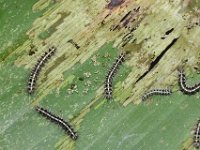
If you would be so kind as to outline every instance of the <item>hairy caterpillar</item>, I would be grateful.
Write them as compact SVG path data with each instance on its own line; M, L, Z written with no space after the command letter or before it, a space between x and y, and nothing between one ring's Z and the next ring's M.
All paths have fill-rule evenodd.
M151 90L143 95L142 97L142 101L144 101L150 97L150 96L155 95L171 95L172 93L171 89L155 89Z
M112 99L112 84L113 78L115 74L119 68L119 67L122 63L123 62L125 61L125 55L126 55L125 53L121 53L113 64L108 73L106 77L106 79L104 89L105 98L109 100Z
M179 79L179 85L182 92L189 95L195 94L195 93L200 91L200 83L196 84L193 86L188 86L186 83L186 76L183 69L181 69L183 68L179 69L179 75L178 73Z
M194 134L193 143L194 147L198 149L199 147L200 149L200 120L198 120L198 122L196 126Z
M57 124L65 130L70 137L71 138L74 140L75 140L79 137L78 136L77 134L69 124L69 123L65 121L61 118L57 116L56 116L47 110L41 107L37 106L35 106L35 110L41 114L41 115L46 117L48 119Z
M44 53L44 55L42 55L33 69L30 75L28 85L28 93L31 94L34 92L37 79L40 72L43 66L44 66L48 59L50 59L53 54L55 53L56 49L54 46L50 48L49 47L49 51Z

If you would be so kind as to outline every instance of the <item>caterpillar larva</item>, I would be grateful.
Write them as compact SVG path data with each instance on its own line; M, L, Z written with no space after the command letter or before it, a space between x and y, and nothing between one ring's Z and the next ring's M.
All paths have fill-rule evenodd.
M104 91L106 99L110 100L112 97L112 84L113 78L115 74L119 68L119 67L125 60L125 55L126 55L125 53L121 53L113 64L108 73L106 77L105 85L104 87Z
M179 85L182 92L186 94L191 95L196 93L200 91L200 83L196 84L192 86L188 86L186 83L186 76L183 69L181 69L183 68L179 69L179 75L178 73L179 77Z
M65 130L63 131L66 131L69 136L74 140L75 140L79 137L78 136L77 134L69 124L69 123L65 121L61 118L53 114L47 110L41 107L37 106L36 105L35 110L41 114L41 115L46 117L48 119L57 124Z
M31 94L34 92L37 79L40 72L43 66L44 66L48 59L50 59L53 54L55 53L56 49L54 46L50 48L49 47L49 51L44 53L38 61L34 68L33 69L30 75L28 85L28 93Z
M200 149L200 120L198 120L195 130L194 134L193 143L194 147L198 149L199 147Z
M150 97L150 96L157 95L171 95L172 93L171 89L155 89L151 90L146 93L142 96L142 101L144 101Z

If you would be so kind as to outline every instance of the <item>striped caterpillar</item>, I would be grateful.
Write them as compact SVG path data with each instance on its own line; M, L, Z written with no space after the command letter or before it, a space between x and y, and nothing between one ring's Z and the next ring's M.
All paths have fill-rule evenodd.
M55 53L56 49L53 45L50 49L49 47L49 51L44 53L40 58L35 66L32 71L29 78L28 87L28 93L31 94L34 92L37 79L40 72L43 66L44 66L48 59L50 59L53 54Z
M106 77L106 79L104 89L105 98L109 100L112 99L112 84L113 78L119 68L119 67L122 63L123 62L125 61L125 56L126 54L122 52L118 57L114 63L113 64Z
M198 149L200 148L200 120L198 120L198 122L196 126L194 134L193 143L194 147Z
M171 95L172 93L171 89L154 89L152 90L151 90L142 96L142 101L144 101L150 97L150 96L155 95Z
M35 106L35 110L40 114L53 122L57 124L65 130L63 131L66 131L68 135L69 135L71 139L76 140L77 140L78 136L77 134L73 129L67 122L60 118L61 117L56 116L47 110L41 107L37 106Z
M183 68L179 69L179 75L178 73L179 79L179 85L182 92L189 95L195 94L195 93L200 91L200 83L196 84L192 86L188 86L186 83L186 76L183 69L181 69Z

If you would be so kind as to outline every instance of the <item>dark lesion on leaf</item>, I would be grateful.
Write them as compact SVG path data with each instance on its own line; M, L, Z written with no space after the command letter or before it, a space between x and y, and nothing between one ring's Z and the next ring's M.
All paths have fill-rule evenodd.
M136 83L143 79L153 68L157 65L166 53L177 41L179 38L178 36L177 38L173 39L171 43L160 53L161 54L157 56L155 60L151 62L148 70L144 73L137 79Z
M79 49L81 47L72 39L68 40L67 42L72 44L76 49Z
M107 6L108 9L112 9L112 8L120 6L123 2L124 3L125 0L111 0Z
M160 38L162 39L165 39L166 37L167 36L174 31L174 28L172 28L170 29L164 33L166 34Z
M37 50L37 49L32 43L30 46L30 51L29 49L28 55L30 56L34 55Z

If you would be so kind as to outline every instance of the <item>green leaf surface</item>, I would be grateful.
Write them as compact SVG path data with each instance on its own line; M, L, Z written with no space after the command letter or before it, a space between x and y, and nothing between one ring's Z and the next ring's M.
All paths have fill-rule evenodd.
M199 7L199 1L188 4L184 1L179 3L173 2L157 1L127 1L118 7L108 10L106 1L73 1L69 0L63 1L36 0L24 1L20 0L12 1L0 0L0 46L0 96L0 150L75 150L147 150L189 150L194 149L192 145L192 131L200 115L200 94L190 95L184 95L179 89L178 85L177 70L178 66L184 65L187 78L187 84L192 85L199 82L200 58L198 37L200 29L196 22L197 18L194 6ZM36 91L32 96L27 94L27 83L31 70L38 59L51 45L55 45L58 49L54 57L49 60L39 75ZM103 89L106 74L121 51L129 51L126 62L122 64L113 81L113 98L110 102L104 98ZM79 135L78 140L74 141L57 125L38 114L34 109L35 104L41 106L69 122ZM122 47L125 42L124 36L129 33L128 29L121 27L116 31L110 31L110 28L119 23L120 19L129 11L138 6L141 8L140 12L135 12L136 21L132 21L129 25L136 28L131 39L126 46ZM173 94L169 96L152 96L145 102L141 102L141 97L147 90L154 88L172 87ZM151 64L176 37L179 37L176 43L172 46L155 66L140 81L136 82L148 69ZM80 45L80 49L76 49L71 43L67 42L71 38ZM172 26L175 30L164 39L161 38ZM189 19L183 20L187 13Z

